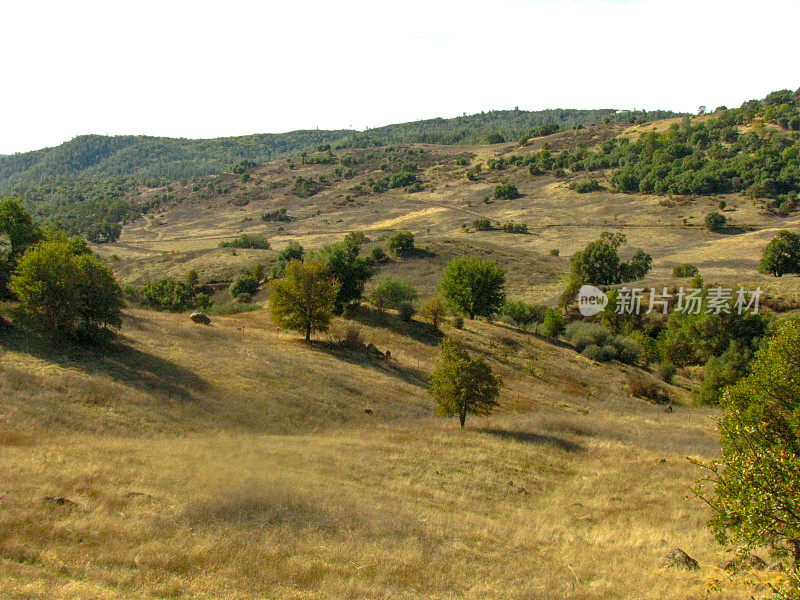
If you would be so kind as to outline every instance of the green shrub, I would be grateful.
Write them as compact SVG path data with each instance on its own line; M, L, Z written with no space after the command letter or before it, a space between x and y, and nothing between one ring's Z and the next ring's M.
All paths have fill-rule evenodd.
M583 194L598 191L603 189L598 180L596 179L587 179L579 182L572 183L569 187L578 193Z
M586 357L597 362L609 362L615 359L616 355L615 349L610 346L599 346L595 344L590 344L584 348L581 354Z
M390 236L387 242L387 247L390 252L396 256L407 257L411 255L415 252L415 246L414 235L408 231L400 231Z
M704 376L701 384L692 390L693 399L699 404L706 405L718 405L726 388L733 385L750 373L750 366L753 355L752 351L744 348L738 344L734 344L721 357L712 357L706 362L703 372Z
M538 324L543 322L546 310L546 307L538 305L533 305L520 300L507 300L503 306L500 313L503 318L515 326L526 328L533 324Z
M599 347L605 346L610 342L612 335L610 331L601 325L594 323L578 322L574 322L565 327L564 333L564 337L575 346L580 353L589 345L595 345Z
M518 234L528 234L529 232L527 224L521 224L510 222L503 224L501 228L504 232Z
M769 242L764 251L759 266L759 271L765 273L780 277L785 274L793 274L800 273L800 235L787 231L781 231Z
M27 250L21 258L11 279L11 290L19 299L19 312L33 327L48 336L74 337L91 342L103 342L113 334L112 330L120 327L123 304L123 293L112 272L99 257L93 254L76 254L69 243L57 241L41 243Z
M372 249L370 253L372 260L377 264L381 264L386 262L390 259L387 254L382 247L378 246Z
M518 198L521 196L516 186L510 183L503 183L499 184L495 187L493 195L495 199L503 199L510 200Z
M270 244L267 238L263 236L250 234L242 234L235 239L228 241L223 241L220 245L220 247L229 248L254 249L270 249Z
M402 305L411 305L413 309L413 303L418 297L418 292L408 279L386 276L376 282L375 286L368 296L371 303L382 313L387 309L393 309L402 310Z
M182 312L195 308L195 288L187 282L181 282L168 278L164 278L146 284L142 289L140 295L142 303L146 306L158 310L165 310L173 312Z
M473 228L477 231L490 231L494 229L492 222L488 219L478 219L473 222Z
M283 277L286 266L291 260L296 260L303 261L305 253L303 246L294 241L290 241L287 247L280 252L276 258L276 261L272 268L271 275L273 279L279 279Z
M287 214L287 208L280 208L273 211L268 211L262 214L261 217L262 220L270 222L288 222L292 221L292 217Z
M614 349L616 360L630 365L634 365L638 363L642 354L642 349L636 341L628 337L620 335L615 335L610 341L608 345Z
M664 382L668 383L672 383L673 379L677 372L677 368L672 363L664 362L657 365L656 371L658 375Z
M463 316L459 315L455 315L452 320L454 328L459 330L463 329L464 324L464 320Z
M540 328L542 335L553 338L556 338L564 332L566 325L566 321L564 316L561 312L551 308L547 308L542 324Z
M259 281L249 273L243 273L236 276L229 287L229 291L232 297L237 298L242 294L248 294L251 296L257 294L259 287Z
M707 214L705 218L705 224L708 230L712 232L718 233L724 231L727 223L727 217L717 212L712 212Z
M682 278L693 277L699 274L698 268L694 265L687 263L673 266L672 276L678 278Z

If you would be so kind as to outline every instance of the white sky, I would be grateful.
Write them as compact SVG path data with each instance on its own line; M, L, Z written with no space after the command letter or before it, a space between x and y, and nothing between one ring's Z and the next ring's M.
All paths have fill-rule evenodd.
M800 0L737 1L733 0L464 0L342 1L136 0L72 1L0 0L0 154L52 146L84 133L210 137L319 128L362 128L419 119L506 108L660 108L695 111L700 104L735 106L773 90L800 86L797 39Z

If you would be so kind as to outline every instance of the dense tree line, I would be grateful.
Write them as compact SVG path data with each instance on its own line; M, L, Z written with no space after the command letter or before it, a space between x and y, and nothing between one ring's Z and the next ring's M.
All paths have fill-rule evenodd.
M721 110L712 118L701 121L685 120L663 132L645 132L635 141L622 138L607 140L597 152L580 149L565 151L554 157L545 151L540 152L531 163L543 171L560 167L580 171L615 169L610 180L617 191L663 194L684 194L707 195L743 192L753 197L769 199L767 206L776 212L786 214L797 207L800 190L800 98L800 90L794 92L786 91L772 93L764 101L750 101L738 109Z

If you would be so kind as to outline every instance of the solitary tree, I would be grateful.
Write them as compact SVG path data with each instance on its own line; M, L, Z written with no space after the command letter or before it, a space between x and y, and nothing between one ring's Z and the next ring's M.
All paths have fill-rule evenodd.
M440 289L445 299L472 319L476 316L483 316L489 318L500 310L505 300L505 271L493 261L486 261L473 257L461 257L452 260L447 266L443 277L440 283Z
M481 358L471 358L464 345L455 340L446 337L441 346L441 360L431 376L431 385L429 392L437 401L439 413L448 416L458 416L462 429L465 425L467 414L488 415L496 405L501 383L500 379L493 374L490 366Z
M710 472L709 478L714 486L714 496L704 497L701 488L696 491L710 503L713 513L710 524L719 542L742 553L764 546L778 556L787 556L792 560L787 572L791 594L783 597L797 598L800 593L800 452L800 379L796 376L800 369L800 322L791 319L780 325L775 334L758 353L750 374L725 392L721 401L725 411L720 423L722 459L704 465Z
M111 271L95 254L75 254L74 249L67 243L55 241L42 243L27 251L23 256L11 281L11 288L18 298L20 312L33 326L51 336L77 337L91 341L101 341L111 335L111 329L120 327L123 302L122 291Z
M758 269L763 273L770 273L777 277L781 277L784 274L800 273L800 235L792 233L788 231L782 231L774 238L769 243L765 249Z
M274 322L280 326L305 333L305 339L309 342L312 332L327 331L334 311L336 298L340 285L330 274L328 267L324 262L317 260L304 263L297 260L291 260L286 267L284 278L273 281L271 285L270 305Z

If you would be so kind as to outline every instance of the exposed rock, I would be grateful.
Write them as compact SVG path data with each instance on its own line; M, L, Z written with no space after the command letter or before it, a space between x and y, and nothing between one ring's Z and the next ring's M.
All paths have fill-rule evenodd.
M194 323L206 325L210 325L211 321L209 317L205 313L195 312L190 315L190 318Z
M739 556L724 563L723 567L725 570L732 571L755 570L760 571L767 568L767 563L758 556L750 554L747 554L743 556Z
M684 568L690 570L699 570L700 567L698 562L687 554L680 548L676 548L667 554L665 558L668 567L675 568Z

